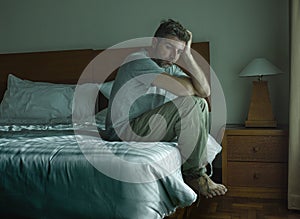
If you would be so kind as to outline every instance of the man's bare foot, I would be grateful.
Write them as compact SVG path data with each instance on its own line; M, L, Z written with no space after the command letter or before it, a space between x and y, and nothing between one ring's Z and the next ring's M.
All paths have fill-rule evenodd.
M211 198L215 196L225 195L226 191L227 193L227 188L223 185L222 184L218 184L212 181L207 175L208 174L203 174L199 179L198 184L199 182L199 190L200 194L206 197L207 198Z
M227 192L227 188L224 185L213 182L207 174L204 174L201 176L202 177L190 179L192 178L186 179L186 183L193 189L198 192L202 195L207 198L211 198L215 196L223 195Z

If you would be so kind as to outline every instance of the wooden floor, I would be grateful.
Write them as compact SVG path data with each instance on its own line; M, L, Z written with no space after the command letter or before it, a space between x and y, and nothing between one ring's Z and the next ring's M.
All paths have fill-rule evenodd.
M170 217L170 219L300 219L300 211L296 211L288 210L286 200L245 198L231 197L225 196L215 197L211 199L201 198L198 206L195 204L188 208L188 211L179 210L179 214L175 215L179 217ZM214 172L217 173L213 179L216 182L222 182L220 175L221 171L218 170Z
M199 206L193 205L190 209L189 215L184 217L190 219L300 219L300 211L291 211L287 209L287 205L285 201L279 200L260 199L240 198L236 198L224 196L216 197L212 199L208 199L202 198L200 201Z
M200 201L198 206L195 204L188 208L188 212L181 209L177 212L176 217L167 217L167 219L300 219L300 211L296 211L288 210L286 201L281 200L267 199L240 198L236 197L229 197L225 196L221 196L210 199L202 198Z

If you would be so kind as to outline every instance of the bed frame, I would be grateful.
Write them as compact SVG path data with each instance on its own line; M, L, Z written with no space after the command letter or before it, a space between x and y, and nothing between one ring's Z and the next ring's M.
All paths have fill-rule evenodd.
M80 50L52 51L46 52L15 53L5 54L0 54L0 100L1 102L7 85L7 78L10 73L20 78L29 80L65 84L77 84L80 77L82 83L87 82L100 82L113 80L118 69L113 66L120 66L126 56L130 53L141 48L121 48L123 49L97 50L88 49ZM198 58L203 59L206 64L202 66L205 73L209 80L210 72L209 62L210 64L209 42L201 42L197 43L193 43L192 47ZM82 79L81 76L83 71L87 70L87 66L101 53L105 52L108 57L114 57L109 59L105 58L97 64L103 64L108 72L102 72L94 71L87 77ZM186 218L189 213L189 209L193 207L182 209L178 209L174 215L167 218ZM98 109L101 109L107 106L107 99L99 92L98 105ZM180 65L181 60L177 63Z
M2 100L7 84L7 78L10 73L20 78L29 80L66 84L76 84L80 78L81 83L86 82L100 82L113 80L116 74L117 70L114 66L120 66L124 59L129 54L141 48L123 48L119 49L99 50L86 49L82 50L49 51L49 52L12 53L8 54L0 54L0 101ZM202 42L198 43L193 43L192 47L195 52L201 55L208 64L210 63L209 42ZM87 66L98 56L97 64L102 64L101 69L108 72L101 72L93 71L88 77L84 78L81 77L83 71L87 70ZM107 106L107 101L102 94L99 94L99 110ZM204 65L204 70L209 79L210 69L209 65ZM99 53L102 53L99 60ZM179 60L179 66L181 61Z

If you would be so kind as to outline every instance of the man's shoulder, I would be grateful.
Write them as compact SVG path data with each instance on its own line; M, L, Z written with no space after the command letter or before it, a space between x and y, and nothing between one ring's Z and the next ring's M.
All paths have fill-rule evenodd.
M147 51L148 50L142 49L139 51L135 52L128 55L124 61L124 64L130 62L138 60L146 59L150 59Z

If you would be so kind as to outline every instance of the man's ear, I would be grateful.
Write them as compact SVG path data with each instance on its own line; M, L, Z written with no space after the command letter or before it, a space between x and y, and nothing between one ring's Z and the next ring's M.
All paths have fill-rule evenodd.
M152 46L151 44L152 48L155 48L156 47L158 43L158 39L155 37L153 37L152 40Z

